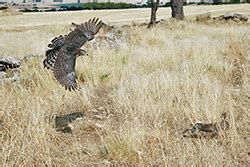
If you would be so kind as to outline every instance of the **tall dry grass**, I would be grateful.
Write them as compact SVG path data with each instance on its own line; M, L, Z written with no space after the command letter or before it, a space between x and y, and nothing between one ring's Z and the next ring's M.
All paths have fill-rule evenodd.
M76 68L81 88L79 92L69 92L60 87L51 73L42 67L43 54L47 43L56 35L68 32L69 26L51 25L31 26L27 28L17 26L0 32L1 36L0 51L1 55L10 55L22 57L32 54L38 56L23 63L21 80L0 85L2 118L2 161L3 166L79 165L94 164L98 165L111 164L127 164L179 166L203 165L210 166L249 166L249 72L250 38L249 23L242 25L231 24L217 25L198 24L191 21L177 22L169 21L151 30L139 26L119 28L128 35L124 39L126 45L118 49L109 49L88 47L89 57L78 57ZM225 111L228 115L230 126L229 130L221 133L218 138L210 139L191 139L182 137L182 131L198 120L210 123L220 121L220 114ZM84 120L73 123L73 134L65 134L58 132L53 128L55 115L69 114L73 112L85 112Z

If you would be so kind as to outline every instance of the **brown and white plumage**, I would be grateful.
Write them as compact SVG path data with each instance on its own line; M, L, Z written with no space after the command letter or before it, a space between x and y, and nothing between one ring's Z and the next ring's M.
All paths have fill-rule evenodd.
M75 90L78 86L77 85L75 67L76 59L77 55L79 55L81 51L81 47L88 41L94 39L94 35L98 33L99 29L102 27L103 23L97 18L93 18L88 21L83 23L79 25L74 23L74 29L67 35L54 38L48 46L50 48L46 52L46 58L43 62L45 68L52 70L55 77L58 82L67 89L71 90Z

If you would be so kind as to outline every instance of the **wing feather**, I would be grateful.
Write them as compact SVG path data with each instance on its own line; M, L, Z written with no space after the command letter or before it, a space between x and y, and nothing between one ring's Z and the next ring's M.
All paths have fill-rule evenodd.
M48 69L51 69L51 71L54 67L54 63L55 63L57 58L59 54L59 49L50 49L46 51L46 55L47 57L43 62L44 67Z
M88 41L92 40L102 26L103 24L104 23L97 18L93 18L88 21L81 24L80 25L74 24L75 28L69 33L65 39L65 44L70 45L70 49L75 50L73 49L80 48Z
M57 48L58 48L62 46L63 46L63 45L65 41L65 37L67 36L63 36L61 35L57 37L56 37L53 39L52 39L50 44L48 44L49 49L50 48L54 48L52 49Z
M59 52L61 48L64 44L65 40L65 36L59 35L61 36L56 37L53 39L52 39L50 44L48 44L48 47L51 48L47 50L45 54L46 55L46 59L43 62L44 67L48 69L52 69L54 68L54 64L59 54Z

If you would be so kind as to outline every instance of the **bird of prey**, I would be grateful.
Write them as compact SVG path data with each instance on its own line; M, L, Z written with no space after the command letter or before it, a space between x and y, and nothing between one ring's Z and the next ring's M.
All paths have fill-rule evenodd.
M76 90L78 87L77 83L77 79L75 69L76 57L80 55L84 50L80 49L86 42L92 40L104 23L97 18L93 18L88 21L78 25L79 24L71 23L74 27L68 35L55 37L48 46L50 48L46 52L46 57L43 63L45 68L52 70L55 77L58 82L68 90Z

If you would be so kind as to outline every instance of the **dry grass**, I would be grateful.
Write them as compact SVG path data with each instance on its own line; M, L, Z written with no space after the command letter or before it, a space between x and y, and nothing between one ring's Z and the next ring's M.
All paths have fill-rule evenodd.
M239 25L235 24L213 25L200 24L190 21L179 22L169 21L151 30L138 26L121 29L129 34L126 38L127 47L116 49L108 49L102 48L95 50L89 46L89 57L79 57L77 63L77 71L82 89L77 92L67 92L56 82L51 73L41 67L46 44L56 35L68 32L69 27L64 25L73 21L78 22L82 16L77 12L64 13L46 13L46 18L41 14L26 14L13 17L9 16L0 18L1 25L0 40L0 55L9 55L23 57L31 54L39 56L24 63L22 68L22 80L15 82L3 84L0 89L1 99L3 142L2 153L2 161L4 166L62 165L107 164L139 164L144 165L195 166L249 166L249 75L250 35L249 23ZM230 129L214 139L188 139L182 137L182 131L198 120L206 122L218 122L222 112L227 112L229 116ZM84 120L75 123L73 134L64 134L55 131L53 119L55 115L67 114L73 112L85 112ZM92 17L93 15L103 17L106 23L110 23L123 15L127 16L130 10L126 10L114 16L112 11L84 11L83 19ZM207 11L215 10L226 11L241 9L249 16L249 5L229 5L224 8L220 6L206 6ZM194 7L186 7L187 15L198 14L198 10L205 6ZM128 19L143 20L147 18L142 14ZM170 14L160 9L160 17ZM51 16L56 17L54 23Z

